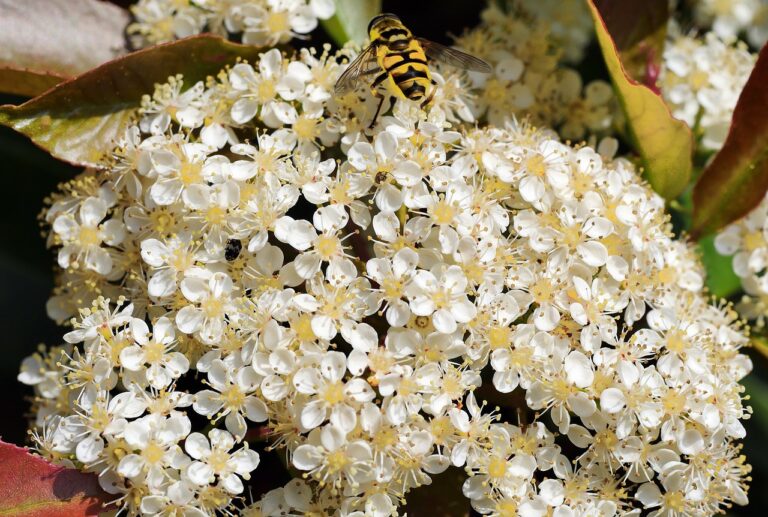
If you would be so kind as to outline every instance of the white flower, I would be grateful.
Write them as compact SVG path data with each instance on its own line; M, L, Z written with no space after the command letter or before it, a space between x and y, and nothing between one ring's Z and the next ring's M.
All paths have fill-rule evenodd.
M451 266L435 273L420 270L415 273L408 294L411 311L418 316L431 316L436 329L442 333L449 334L456 331L459 323L465 323L471 320L476 312L476 308L469 300L466 293L467 285L466 277L458 266Z
M202 390L195 395L194 410L208 418L225 416L225 424L228 430L239 440L243 439L248 428L245 418L254 422L261 422L267 419L268 411L266 404L254 394L261 381L261 377L249 366L241 366L234 369L218 358L212 362L208 371L208 381L213 390Z
M295 449L292 459L293 464L298 470L307 471L315 478L328 483L335 483L341 478L353 485L359 485L371 479L370 461L372 457L372 452L369 444L362 440L347 442L345 433L331 425L327 425L321 429L314 430L310 435L309 443L301 445Z
M189 434L191 426L189 419L183 415L176 413L166 417L155 414L148 415L128 423L123 432L124 439L131 452L120 459L116 469L116 473L131 479L147 476L147 480L150 485L159 486L165 482L165 468L181 468L189 462L189 458L185 456L177 444Z
M107 215L108 207L104 201L98 198L88 198L81 205L77 216L66 214L58 215L53 224L53 230L59 237L64 245L58 252L58 263L63 269L71 266L78 267L78 263L82 261L83 266L102 275L108 275L112 269L113 260L108 251L103 245L115 246L120 244L125 237L125 229L122 223L116 219L112 219L102 222Z
M213 429L208 433L209 439L200 433L192 433L186 438L184 446L187 453L196 460L190 463L186 468L185 472L190 481L198 485L207 485L216 479L220 480L224 489L233 494L240 494L244 489L241 478L248 479L252 471L256 469L259 463L259 454L246 446L232 453L229 452L235 446L235 440L228 432L217 429Z
M234 287L232 280L229 276L222 272L211 273L206 270L201 272L199 276L187 276L181 283L181 290L187 300L195 305L185 305L176 315L175 320L178 329L187 334L197 334L202 341L211 344L217 342L221 337L225 329L227 313L235 310L231 297Z
M307 429L312 429L321 425L327 419L337 428L347 433L352 431L356 424L356 407L361 403L370 402L376 395L365 380L358 378L353 378L345 382L343 379L347 368L345 355L337 352L327 352L316 369L312 367L305 367L296 372L293 378L294 385L299 392L310 396L309 400L303 407L301 411L301 425Z
M148 265L154 268L154 272L149 279L147 286L148 294L153 297L160 298L172 295L178 287L178 280L186 275L196 264L202 258L199 253L196 253L189 233L175 235L164 241L154 238L145 239L141 243L141 257Z
M131 333L137 344L131 345L123 349L120 353L120 362L123 367L132 371L141 371L145 370L147 379L152 386L158 390L165 388L189 369L189 360L182 353L169 351L175 338L175 332L171 322L168 318L163 317L154 322L152 336L149 338L149 329L143 321L134 318L131 323Z

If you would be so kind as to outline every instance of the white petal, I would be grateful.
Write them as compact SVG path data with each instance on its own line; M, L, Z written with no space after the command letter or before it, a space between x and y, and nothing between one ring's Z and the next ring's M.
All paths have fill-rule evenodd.
M581 352L577 351L573 351L565 358L564 365L564 369L569 381L576 386L580 388L585 388L590 386L594 379L594 373L592 367L592 362Z
M620 389L614 388L608 388L601 393L600 402L601 409L610 413L615 413L621 410L625 404L625 398L624 394Z

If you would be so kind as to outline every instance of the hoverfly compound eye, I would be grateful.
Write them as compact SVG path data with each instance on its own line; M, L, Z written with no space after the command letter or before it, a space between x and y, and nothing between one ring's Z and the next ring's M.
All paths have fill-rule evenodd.
M390 13L383 13L374 17L370 22L368 27L368 31L370 34L371 29L383 20L388 19L399 21L401 21L397 15Z

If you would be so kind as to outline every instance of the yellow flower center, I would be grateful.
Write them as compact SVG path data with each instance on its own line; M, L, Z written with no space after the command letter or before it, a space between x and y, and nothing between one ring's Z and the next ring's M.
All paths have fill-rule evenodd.
M273 11L268 14L265 21L265 25L268 32L274 34L278 34L290 31L290 26L288 12L284 11Z
M395 300L401 298L403 293L404 286L403 282L394 278L387 278L382 281L381 287L385 297L390 300Z
M506 474L507 468L507 463L505 459L497 456L493 456L490 460L488 466L488 473L491 478L497 479L502 478Z
M158 342L152 341L144 347L145 355L146 362L151 363L155 363L161 360L164 354L165 350L165 345Z
M231 385L231 386L222 391L220 396L223 403L226 408L232 411L237 411L242 407L245 401L246 397L242 390L236 385Z
M544 177L546 173L546 164L543 156L539 154L535 154L527 159L525 163L525 167L530 175L540 177Z
M142 457L146 460L146 462L153 465L159 462L163 459L165 452L163 448L154 441L150 441L141 453Z
M192 255L183 249L175 249L172 253L169 259L169 264L177 271L184 271L190 268L194 263Z
M291 322L291 327L296 334L298 340L303 341L311 341L315 339L315 335L311 327L311 316L308 314L304 314Z
M206 318L214 319L219 318L224 315L224 305L221 300L216 298L210 297L201 302L201 308Z
M327 454L326 460L327 468L330 474L335 474L342 470L350 462L344 450L340 449Z
M216 474L224 472L227 468L227 465L230 458L228 453L224 451L220 450L213 450L209 457L207 462L214 471Z
M664 501L663 506L667 508L668 510L682 514L685 509L685 498L684 494L680 491L667 492L663 497Z
M226 215L227 211L223 208L218 206L210 206L206 212L205 216L205 220L210 224L214 225L218 225L222 224L225 220Z
M666 344L666 348L674 353L679 354L683 352L687 349L687 342L683 336L681 332L673 331L667 334Z
M441 200L432 207L432 217L436 223L440 225L445 224L450 224L453 220L456 214L456 209L449 203L445 200Z
M391 427L382 427L374 434L372 442L375 448L382 450L387 448L396 444L398 440L398 435L396 431Z
M174 215L165 208L158 208L149 214L150 225L158 234L164 235L170 232L176 225L176 221Z
M338 382L328 384L323 391L322 396L326 403L330 405L334 405L339 403L343 401L345 397L344 390L344 384L340 381L336 381Z
M276 95L276 86L274 82L267 79L263 79L258 85L256 95L259 101L264 102L274 99Z
M554 289L552 284L548 278L541 278L532 285L530 289L530 293L536 303L541 304L551 301Z
M746 234L743 239L744 248L750 252L755 250L766 246L766 244L762 231L757 231Z
M435 443L440 444L445 443L446 439L451 435L453 426L451 425L449 417L445 416L433 418L430 424L431 433L435 440Z
M321 235L316 239L314 247L323 259L328 260L337 255L341 246L340 241L335 235Z
M293 125L293 130L299 139L308 140L314 140L317 136L317 127L319 122L318 119L311 118L301 115Z
M491 349L494 350L509 346L511 339L511 328L497 326L499 327L492 327L488 332L488 341Z
M502 501L496 504L496 512L499 517L518 517L518 509L516 503L512 501Z
M179 178L182 183L187 186L202 182L202 163L197 163L184 162L179 172Z
M86 247L93 246L98 246L102 240L99 232L97 228L81 226L78 236L78 240L82 246Z
M662 403L666 414L677 415L681 413L685 407L685 396L678 392L671 390L669 390L662 399Z

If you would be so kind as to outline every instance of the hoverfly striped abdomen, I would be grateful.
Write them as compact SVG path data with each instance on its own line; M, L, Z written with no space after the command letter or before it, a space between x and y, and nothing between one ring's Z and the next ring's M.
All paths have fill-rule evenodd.
M432 84L432 80L424 50L418 40L414 39L411 32L396 17L389 15L382 15L372 20L370 32L372 41L376 48L376 58L383 72L388 75L383 81L395 96L416 101L423 99L426 95L427 88Z

